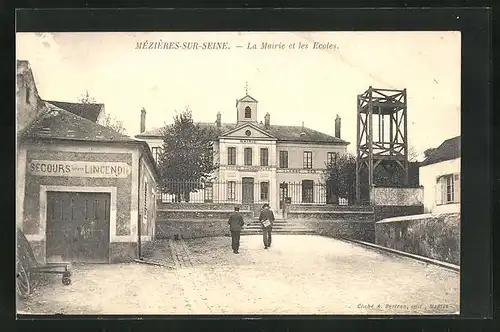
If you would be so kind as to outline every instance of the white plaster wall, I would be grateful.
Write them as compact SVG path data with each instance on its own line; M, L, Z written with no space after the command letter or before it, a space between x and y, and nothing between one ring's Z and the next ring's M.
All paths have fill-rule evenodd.
M311 144L291 143L278 142L276 146L276 153L279 163L279 151L288 151L288 168L303 168L303 157L305 151L312 151L312 169L324 169L327 161L327 152L342 153L346 153L346 146L344 145Z
M147 143L150 148L150 149L154 147L159 147L161 148L163 144L163 140L160 138L141 138L137 140L139 140L147 142Z
M236 166L244 166L244 152L245 148L252 148L252 166L260 166L260 148L268 148L268 164L271 168L276 166L276 141L272 140L262 140L254 139L255 143L251 143L245 142L244 143L245 139L221 139L218 146L218 150L220 154L220 158L219 160L221 165L228 165L228 147L236 147Z
M258 118L258 103L253 101L239 101L237 107L237 118L238 122L256 122ZM248 105L251 109L251 118L245 118L245 109Z
M138 181L139 153L137 149L130 147L107 146L87 144L72 145L64 144L43 145L44 151L54 151L84 153L132 153L132 167L131 174L132 178L131 193L130 235L122 236L116 235L116 208L110 207L110 242L137 242L138 196ZM44 199L46 203L46 194L47 188L53 191L69 191L106 192L110 193L112 202L116 197L116 187L83 187L41 186L40 193L40 227L39 234L27 235L29 241L38 241L45 238L45 221L46 208L43 204ZM41 147L35 144L27 143L21 146L18 158L17 173L16 175L20 182L16 181L16 222L22 226L23 215L24 195L26 160L26 151L38 149Z
M458 173L460 173L460 168L461 158L456 158L456 159L445 161L438 163L420 167L419 172L420 185L424 187L424 211L427 213L443 213L460 212L460 203L445 204L441 205L436 205L436 192L437 178L443 175Z

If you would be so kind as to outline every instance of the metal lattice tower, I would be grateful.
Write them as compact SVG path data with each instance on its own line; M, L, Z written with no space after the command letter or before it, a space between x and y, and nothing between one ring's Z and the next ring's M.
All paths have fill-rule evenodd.
M404 184L408 186L408 146L407 123L407 96L406 89L400 90L378 89L370 87L362 94L357 96L357 145L356 168L356 197L359 203L361 196L361 191L360 184L362 171L366 167L368 174L368 184L369 192L373 188L374 182L374 171L380 163L388 161L394 162L401 167L404 173Z

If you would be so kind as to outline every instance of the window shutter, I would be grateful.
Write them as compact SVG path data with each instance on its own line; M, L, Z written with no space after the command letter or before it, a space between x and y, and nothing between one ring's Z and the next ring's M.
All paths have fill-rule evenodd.
M454 175L454 194L455 202L459 202L461 201L460 188L460 174L458 173Z
M442 179L444 178L437 178L435 188L436 192L435 193L436 205L444 204L443 203L443 198L442 183Z

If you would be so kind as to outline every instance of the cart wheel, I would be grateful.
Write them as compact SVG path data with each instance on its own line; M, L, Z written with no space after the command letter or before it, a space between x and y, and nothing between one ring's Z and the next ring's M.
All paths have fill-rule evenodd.
M31 290L30 287L30 282L28 273L22 264L18 260L17 264L16 285L16 290L17 294L23 298L27 298L29 295Z
M63 285L67 286L71 284L71 279L68 277L63 277L62 280Z

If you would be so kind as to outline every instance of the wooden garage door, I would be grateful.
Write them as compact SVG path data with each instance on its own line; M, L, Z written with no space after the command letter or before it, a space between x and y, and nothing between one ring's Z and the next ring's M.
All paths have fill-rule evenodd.
M46 253L48 261L62 260L73 262L105 263L109 262L110 195L105 193L47 192L47 234Z

